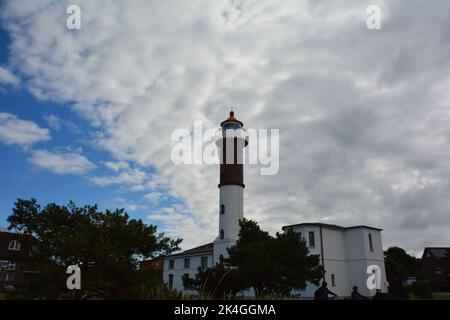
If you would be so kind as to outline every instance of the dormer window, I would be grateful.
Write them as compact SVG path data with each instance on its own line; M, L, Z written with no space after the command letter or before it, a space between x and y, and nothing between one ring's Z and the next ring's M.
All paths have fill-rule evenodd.
M8 248L9 250L20 251L21 249L21 244L16 240L11 240L9 243Z

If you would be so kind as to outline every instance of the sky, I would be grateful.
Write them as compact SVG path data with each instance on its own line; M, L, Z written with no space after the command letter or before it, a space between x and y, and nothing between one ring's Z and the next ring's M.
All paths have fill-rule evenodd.
M36 198L41 205L53 202L66 205L72 199L77 205L98 204L101 209L125 208L132 218L138 218L170 236L183 238L182 249L210 242L218 235L218 166L202 164L176 165L171 161L172 131L181 128L192 130L195 121L202 121L204 128L216 128L227 116L231 106L247 128L279 129L279 172L274 175L260 175L260 165L245 165L245 217L256 220L264 228L275 234L284 225L306 222L322 222L347 226L363 224L383 228L383 247L399 246L418 256L425 246L450 246L450 62L450 1L334 1L302 0L270 1L253 0L81 1L1 1L0 24L0 226L7 227L7 219L17 198ZM81 7L81 30L68 30L66 9L71 3ZM366 25L368 5L378 5L381 9L381 29L369 30Z

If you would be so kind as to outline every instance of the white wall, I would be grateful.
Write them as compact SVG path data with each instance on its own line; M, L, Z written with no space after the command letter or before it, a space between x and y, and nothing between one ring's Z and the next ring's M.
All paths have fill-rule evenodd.
M372 296L376 294L376 289L370 290L367 287L367 278L368 280L367 267L370 265L377 265L381 271L381 286L380 290L383 292L387 292L387 286L384 259L384 255L382 245L381 232L378 230L367 228L357 228L353 229L347 229L345 233L345 240L347 253L349 274L352 285L357 285L361 294L368 296ZM372 236L372 247L373 251L370 249L369 234Z
M345 243L344 238L345 240L344 232L341 230L326 228L322 227L323 249L324 256L325 280L327 281L329 289L340 296L348 296L351 292L351 288L349 284L347 265L347 259ZM332 275L334 275L334 284L333 286Z
M173 256L175 257L168 256L164 258L163 275L163 279L164 283L169 284L169 275L172 274L173 276L173 286L172 288L180 291L184 290L182 279L183 274L189 274L190 277L194 278L197 273L197 269L201 264L201 257L208 256L208 262L207 266L208 268L213 266L213 257L211 253L204 253L202 254L189 255ZM190 268L184 268L184 259L189 257L190 261ZM174 259L174 269L169 269L169 261Z
M220 205L225 204L225 214L219 214L219 227L218 234L220 234L220 230L223 229L225 234L225 239L237 240L239 232L239 222L243 217L243 187L235 185L225 185L220 187L219 198Z

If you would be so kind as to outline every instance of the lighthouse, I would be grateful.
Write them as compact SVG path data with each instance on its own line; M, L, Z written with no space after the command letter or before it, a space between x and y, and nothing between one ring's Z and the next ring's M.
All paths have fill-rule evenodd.
M219 262L220 256L227 257L228 254L226 249L236 244L239 234L239 220L243 219L244 209L243 192L245 187L243 177L244 148L248 145L248 137L241 121L236 118L233 111L231 111L228 118L222 122L216 133L216 144L220 161L219 198L219 226L218 235L214 242L213 258L215 263Z

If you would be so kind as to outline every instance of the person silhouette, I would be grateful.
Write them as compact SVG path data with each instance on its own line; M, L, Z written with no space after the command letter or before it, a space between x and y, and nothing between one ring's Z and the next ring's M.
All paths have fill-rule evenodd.
M322 283L322 286L318 288L315 292L314 296L315 300L329 300L329 295L333 295L335 298L338 295L328 289L327 287L327 283L328 282L324 281Z
M360 294L358 290L358 286L354 285L352 289L353 289L352 293L351 294L351 299L354 300L367 300L368 298Z

